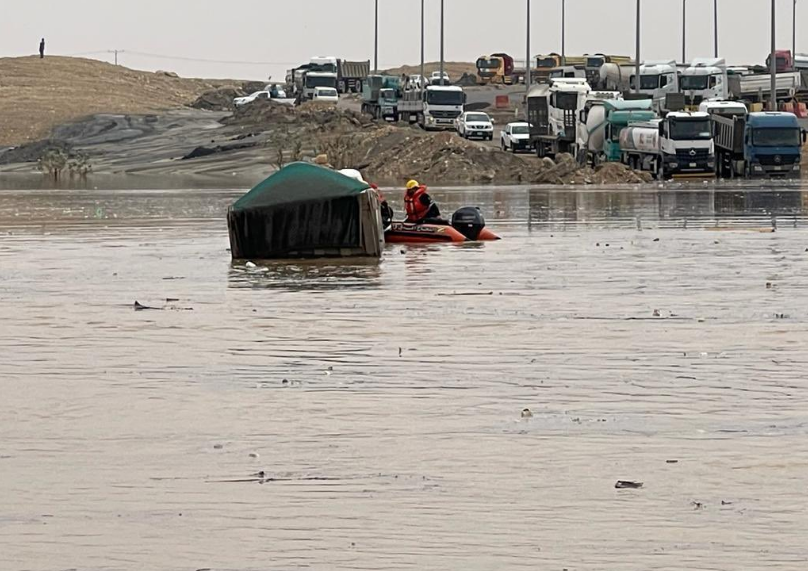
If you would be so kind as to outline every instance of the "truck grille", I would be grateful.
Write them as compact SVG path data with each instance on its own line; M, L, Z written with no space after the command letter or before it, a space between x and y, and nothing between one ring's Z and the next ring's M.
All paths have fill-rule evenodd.
M781 155L758 155L757 158L761 165L768 166L782 166L793 165L796 159L796 155L787 156Z
M709 156L709 149L692 149L690 150L677 150L676 155L678 161L683 162L703 162L708 160Z
M456 118L460 115L460 111L431 111L431 115L436 118L443 118L452 119Z

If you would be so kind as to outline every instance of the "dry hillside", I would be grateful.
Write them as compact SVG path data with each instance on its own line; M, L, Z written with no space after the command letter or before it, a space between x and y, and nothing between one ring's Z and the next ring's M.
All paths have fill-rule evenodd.
M37 57L0 58L0 146L15 145L47 137L54 126L89 115L99 113L145 113L179 107L189 104L204 91L229 83L224 81L175 78L166 74L138 71L90 59L49 56L41 60Z
M444 71L449 74L450 79L459 79L464 73L473 74L477 74L475 63L465 62L444 62ZM384 72L392 75L400 75L403 73L409 75L415 75L420 74L420 64L414 65L401 66ZM425 64L425 75L429 76L431 73L440 69L440 62L430 62Z

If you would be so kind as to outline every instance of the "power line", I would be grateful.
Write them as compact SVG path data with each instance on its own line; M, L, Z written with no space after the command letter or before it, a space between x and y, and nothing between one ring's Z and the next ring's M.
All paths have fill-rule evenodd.
M262 66L285 65L298 65L298 62L278 62L256 61L234 60L221 60L202 58L179 56L175 56L128 50L127 53L144 57L180 61L185 61L216 64L235 65L251 65Z

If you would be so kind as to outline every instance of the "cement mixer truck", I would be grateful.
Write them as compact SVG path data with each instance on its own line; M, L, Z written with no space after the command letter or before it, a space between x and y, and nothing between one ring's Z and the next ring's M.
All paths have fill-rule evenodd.
M610 100L589 100L580 114L578 125L578 159L581 164L585 163L594 166L603 162L617 162L621 161L620 135L624 128L636 123L646 123L658 117L652 108L652 103L651 99L635 100L608 99Z
M636 170L650 171L659 179L680 175L714 175L715 161L710 116L706 113L671 112L663 119L631 125L622 130L620 137L621 162Z

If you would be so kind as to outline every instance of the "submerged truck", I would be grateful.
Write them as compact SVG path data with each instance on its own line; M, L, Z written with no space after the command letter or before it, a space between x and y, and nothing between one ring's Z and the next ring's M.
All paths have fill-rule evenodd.
M625 128L636 123L646 123L658 117L652 108L652 103L651 99L639 100L624 100L616 98L612 99L589 99L579 114L577 149L579 162L595 166L603 162L621 162L620 135Z
M768 177L799 178L801 173L801 146L805 141L805 134L801 134L800 126L796 116L790 113L772 112L759 112L746 115L727 116L716 114L712 115L716 157L715 166L716 175L720 177Z
M478 74L478 81L480 85L497 84L513 84L514 60L511 56L505 53L496 53L489 56L483 56L479 58L476 63Z
M395 76L371 75L364 80L362 91L362 104L361 111L378 119L390 120L396 123L399 119L398 103L401 95L400 78Z
M405 91L398 105L399 116L401 120L419 124L424 130L453 130L455 126L455 120L463 113L466 96L462 88L458 86L431 85L423 89L413 89Z
M698 174L713 174L715 166L713 142L709 115L705 113L670 112L665 118L626 127L620 135L621 162L635 169L652 172L658 179L679 175Z
M578 112L582 109L591 89L585 78L566 78L553 80L550 85L540 85L529 91L527 104L531 135L530 142L539 157L553 157L561 153L570 153L576 156L577 120Z

